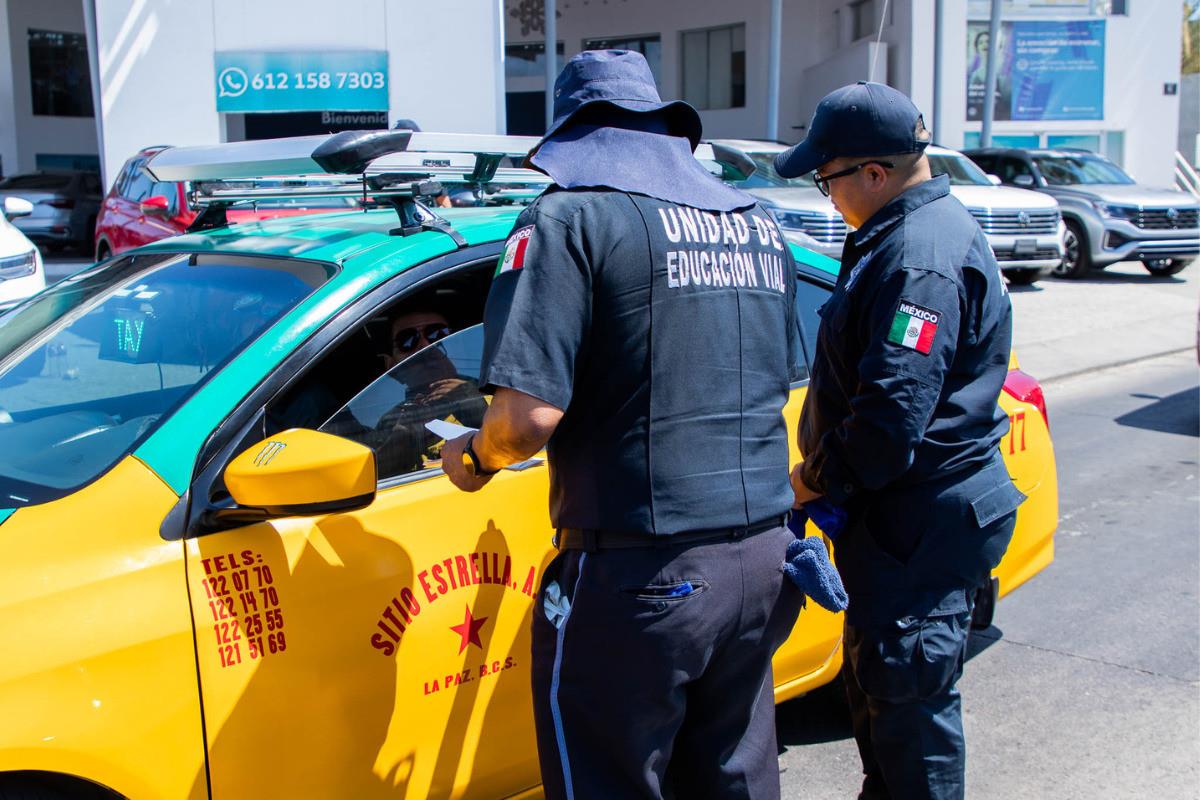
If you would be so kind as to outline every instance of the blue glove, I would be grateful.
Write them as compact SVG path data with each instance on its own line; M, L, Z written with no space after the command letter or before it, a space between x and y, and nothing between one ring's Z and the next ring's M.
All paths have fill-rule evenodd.
M804 511L816 525L831 541L835 541L843 530L847 522L848 516L844 509L834 504L825 497L821 497L804 504Z
M835 612L844 611L848 605L848 596L836 569L830 560L824 544L818 537L798 538L789 543L783 568L784 572L802 592L827 610ZM793 512L792 519L801 518L800 514ZM799 526L803 532L803 522ZM789 527L793 524L790 518Z

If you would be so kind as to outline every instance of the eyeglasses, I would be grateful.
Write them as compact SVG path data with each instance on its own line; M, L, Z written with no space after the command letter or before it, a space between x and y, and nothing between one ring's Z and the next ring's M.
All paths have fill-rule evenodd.
M436 323L423 326L402 329L395 334L393 341L395 349L402 351L410 351L415 349L422 340L428 344L432 344L450 335L451 329L447 325Z
M828 197L830 193L828 184L832 180L850 175L860 170L868 165L873 164L890 169L895 167L894 163L886 161L876 160L869 160L829 175L823 176L816 172L813 173L813 179L816 186L824 196Z

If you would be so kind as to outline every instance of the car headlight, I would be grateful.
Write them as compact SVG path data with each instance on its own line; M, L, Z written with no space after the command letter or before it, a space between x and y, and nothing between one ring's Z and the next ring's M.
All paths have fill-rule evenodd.
M33 274L37 267L37 250L30 251L14 256L0 258L0 279L6 280L23 277Z
M1092 204L1102 216L1117 219L1130 219L1137 210L1129 207L1113 205L1108 203L1096 201Z

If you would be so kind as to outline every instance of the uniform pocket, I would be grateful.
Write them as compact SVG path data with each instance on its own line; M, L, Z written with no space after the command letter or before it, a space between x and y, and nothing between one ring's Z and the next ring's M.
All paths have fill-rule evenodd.
M976 523L980 528L984 528L1001 517L1017 509L1027 497L1008 479L969 501Z
M698 579L691 579L645 585L630 585L621 587L622 592L639 600L659 602L679 602L703 593L709 588L709 584L705 581Z
M863 628L850 628L847 636L848 656L852 658L855 677L864 693L873 698L893 703L915 702L939 695L950 689L961 674L965 643L965 627L968 614L962 614L923 618L909 617L888 625Z

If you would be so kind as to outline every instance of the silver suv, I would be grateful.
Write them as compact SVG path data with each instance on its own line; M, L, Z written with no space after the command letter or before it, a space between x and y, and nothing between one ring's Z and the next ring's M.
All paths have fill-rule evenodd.
M931 145L927 150L933 173L949 175L952 194L966 206L982 227L1005 275L1013 284L1029 284L1060 265L1063 255L1063 229L1057 201L1037 192L998 186L968 159L956 151ZM742 151L755 162L756 170L752 176L736 185L758 198L775 216L786 237L798 244L834 258L839 258L848 227L829 199L822 195L807 175L791 180L779 177L773 168L773 159L786 145L767 141L726 139L713 141Z
M1102 268L1123 260L1140 260L1147 271L1158 276L1175 275L1200 254L1200 200L1191 195L1170 189L1138 185L1129 175L1103 156L1084 150L1015 149L993 148L967 151L967 155L984 170L998 176L1005 184L1035 189L1059 200L1066 226L1066 255L1057 273L1065 277L1081 277L1093 268Z

